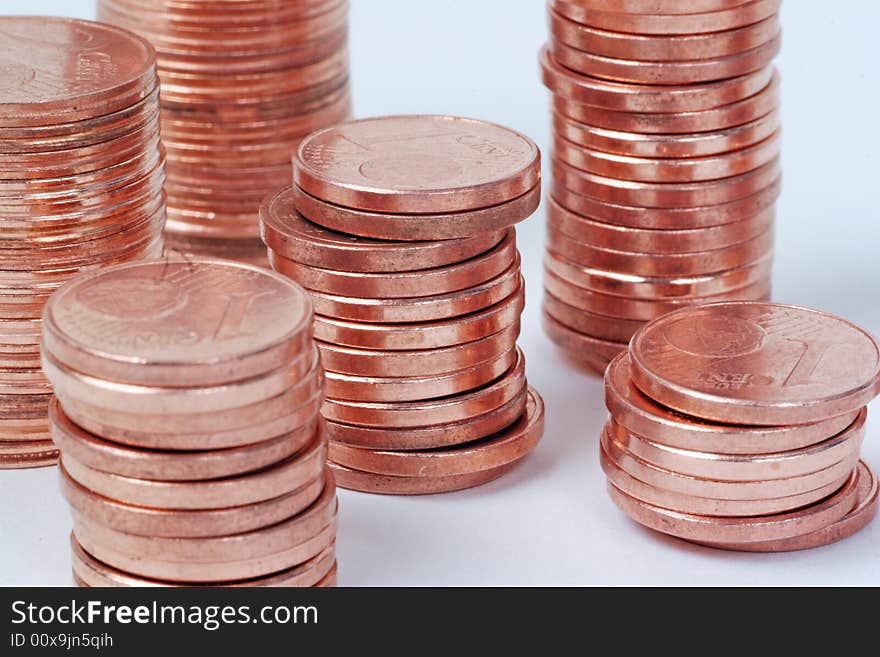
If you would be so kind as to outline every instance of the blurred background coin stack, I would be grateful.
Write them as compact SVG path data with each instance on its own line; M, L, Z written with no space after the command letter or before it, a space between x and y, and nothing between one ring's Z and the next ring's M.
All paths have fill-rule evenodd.
M280 192L262 207L263 233L274 269L303 284L316 304L315 335L327 376L327 398L324 408L330 442L330 465L340 486L375 493L411 494L443 492L479 485L506 473L536 445L543 432L543 401L526 381L524 356L516 346L525 296L513 226L533 213L540 201L540 154L533 142L511 130L479 121L437 116L408 116L355 121L314 133L303 142L294 160L294 186Z
M55 294L45 308L42 363L57 392L50 408L52 437L60 449L61 487L73 513L73 572L79 584L93 586L185 585L297 586L330 585L335 581L336 494L332 475L326 470L326 437L320 413L324 378L312 336L312 303L303 290L287 279L260 268L224 261L158 261L117 266L75 280Z
M50 294L79 272L115 263L162 255L162 229L165 221L164 154L159 143L157 62L152 47L138 37L117 28L84 21L58 18L0 16L0 237L0 469L52 465L57 459L57 451L49 436L47 413L52 388L41 370L39 350L42 309Z
M572 357L599 372L621 350L641 324L683 306L728 299L756 300L769 297L775 200L780 190L779 78L771 64L780 47L779 0L554 0L549 3L550 42L540 56L543 80L552 93L553 184L548 201L548 237L545 264L544 325L550 337Z
M258 211L262 198L290 180L290 159L303 135L348 118L351 112L348 79L347 23L348 3L342 0L98 0L98 18L135 31L153 43L158 52L162 94L162 138L168 153L168 205L167 246L185 254L227 258L266 266L265 249L259 239Z
M880 347L871 335L841 319L810 309L767 303L729 302L679 310L645 326L635 334L627 352L616 357L605 372L606 400L611 416L601 439L601 461L612 500L632 519L654 530L701 544L739 551L785 551L818 547L852 535L876 517L878 501L877 475L859 456L865 430L868 403L880 393Z

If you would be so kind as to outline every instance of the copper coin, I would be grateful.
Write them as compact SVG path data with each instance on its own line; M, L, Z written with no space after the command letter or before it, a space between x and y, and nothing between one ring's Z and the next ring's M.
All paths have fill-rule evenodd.
M276 554L305 543L333 524L337 509L336 492L332 476L328 475L324 489L316 501L305 511L282 522L250 532L224 536L191 538L142 536L115 531L81 517L75 517L77 538L88 549L82 539L80 527L94 540L109 548L145 559L156 559L185 562L193 564L235 562Z
M538 184L519 197L497 205L474 210L441 214L435 213L401 214L370 212L334 205L312 196L297 187L293 188L296 207L307 219L325 228L362 237L394 241L421 241L465 239L484 233L504 230L528 218L539 207L542 187Z
M519 335L520 325L518 321L495 333L467 342L448 347L395 351L349 347L317 341L322 362L326 370L350 375L371 376L414 377L441 374L448 371L465 369L500 355L514 346Z
M579 74L564 67L546 49L541 52L540 62L544 84L555 94L574 102L622 112L659 113L692 112L706 110L740 101L761 91L770 82L773 72L771 67L726 80L684 85L659 85L655 86L609 81Z
M302 143L294 158L294 182L310 195L341 206L376 212L419 213L459 212L483 208L514 200L535 187L540 182L540 152L531 140L509 129L479 121L452 117L423 115L369 119L347 123L314 133Z
M220 479L207 480L177 481L138 479L95 470L81 463L64 451L61 462L67 472L76 482L100 495L128 504L156 508L191 510L202 509L215 509L257 503L299 488L319 475L326 455L326 442L320 430L307 447L292 456L259 470Z
M833 543L853 535L865 527L876 517L878 508L878 483L876 475L864 461L858 463L858 474L859 478L856 505L846 516L834 523L816 531L785 539L744 543L704 543L709 546L723 549L758 552L780 552L815 548Z
M49 407L53 441L65 454L92 469L127 477L163 481L186 481L223 478L255 471L282 461L297 453L313 439L316 429L311 422L292 432L266 441L242 447L192 452L134 449L112 441L112 435L105 438L91 434L73 424L65 415L56 398Z
M316 313L322 316L355 321L390 323L411 323L442 320L478 312L499 303L513 294L524 285L520 269L519 255L514 264L496 277L472 287L446 294L407 298L361 298L333 295L310 291Z
M601 448L600 463L609 483L622 492L646 503L684 513L716 517L734 516L732 517L759 516L783 513L815 503L835 493L846 483L846 478L816 490L780 498L749 500L717 500L709 498L690 496L654 487L631 476L622 469Z
M368 402L358 402L330 399L326 400L323 409L323 416L331 421L359 426L389 428L413 428L464 421L497 408L517 395L525 383L525 360L521 351L517 350L518 360L512 368L498 379L474 391L435 400L390 403Z
M507 464L498 468L460 475L455 475L428 477L400 477L353 470L331 462L329 466L341 487L368 493L395 495L419 495L436 494L457 491L479 486L494 480L512 470L516 463Z
M856 411L810 424L771 426L720 424L705 421L673 411L655 402L640 391L631 381L629 354L623 353L614 360L606 373L605 384L606 404L614 420L631 431L652 441L676 448L721 454L760 454L795 450L819 443L839 434L855 423L861 411Z
M633 382L645 393L662 404L694 416L725 422L765 425L808 423L852 412L877 397L880 374L880 346L872 336L847 321L819 311L776 303L726 302L675 312L647 325L631 342L630 353Z
M246 102L250 98L258 99L259 103L273 103L286 101L290 95L308 91L309 87L322 83L334 83L347 74L349 57L347 48L343 47L323 59L280 72L272 71L248 75L228 75L227 79L211 80L211 86L199 84L198 75L164 69L162 73L162 106L173 107L198 107L202 105L214 106L218 100L225 101L229 93L240 93L239 98Z
M747 481L732 481L694 477L663 468L641 459L603 430L601 445L608 455L628 474L654 487L696 497L725 500L751 500L770 499L798 495L819 489L850 476L857 462L857 454L824 469L796 477Z
M495 408L461 421L421 427L403 428L366 427L327 421L327 434L332 444L348 445L361 448L379 450L421 450L441 448L477 441L504 430L522 416L525 411L528 397L527 386L523 385L521 389L508 399L501 399L502 403Z
M92 535L95 529L75 522L74 533L82 547L101 561L121 570L144 577L188 584L211 582L221 584L225 582L247 580L263 577L300 566L304 570L296 580L301 586L309 586L323 578L335 561L334 543L335 539L335 524L330 524L314 536L297 545L274 554L251 557L240 560L213 563L193 562L185 560L166 560L162 558L142 557L136 552L118 550L115 546L96 542ZM320 570L314 573L310 563L321 563ZM168 541L197 540L213 540L209 539L158 539Z
M564 181L557 180L551 197L562 207L572 212L600 222L641 229L692 229L723 225L753 217L771 208L780 194L781 186L780 177L752 195L731 202L709 206L695 206L676 208L649 208L613 203L572 191L564 186Z
M659 277L649 277L579 266L549 251L545 257L545 269L573 285L613 296L650 299L708 297L746 288L768 279L773 259L769 256L734 269L700 276L663 278Z
M529 389L527 409L518 421L498 433L477 442L451 447L426 451L377 451L331 443L329 453L330 461L351 469L395 476L419 478L458 475L494 469L519 461L535 447L544 433L544 410L543 401L534 389Z
M115 27L76 19L8 16L2 19L2 51L8 53L27 52L26 62L19 58L7 57L2 66L3 74L4 101L0 106L0 118L5 126L24 126L60 123L113 112L132 105L147 95L156 84L155 51L147 42L132 34ZM72 76L70 70L71 62L76 62L77 72Z
M597 175L582 171L554 158L553 163L554 175L561 185L578 193L591 196L607 203L631 205L647 208L676 208L725 204L748 197L765 189L780 177L780 167L778 158L756 169L735 176L714 180L686 183L640 183Z
M561 65L584 75L606 80L633 84L654 85L681 85L696 84L746 75L763 69L768 66L781 49L781 37L778 33L771 40L750 50L718 58L671 61L644 61L609 57L579 50L557 41L552 42L549 46L550 55Z
M58 453L57 449L50 449L43 447L39 447L35 451L23 454L7 455L0 454L0 470L5 469L18 469L44 467L54 465L58 462Z
M464 393L478 388L500 377L514 365L517 357L516 349L512 347L502 355L471 367L442 374L411 377L373 377L341 374L330 371L326 372L326 393L329 398L356 401L385 402L401 402L434 399Z
M0 146L4 153L25 153L61 150L99 144L108 140L119 137L155 120L159 113L159 88L155 86L146 96L132 105L110 113L64 123L20 127L0 126Z
M734 55L762 45L774 37L779 30L779 19L776 13L762 20L733 29L712 31L677 35L673 37L626 33L602 29L574 21L554 11L551 6L549 13L550 32L553 39L579 50L604 56L623 59L649 61L704 60Z
M550 198L548 206L548 225L577 241L590 243L599 247L613 250L656 254L702 252L726 248L755 238L769 229L775 217L774 208L769 208L753 216L734 222L701 228L664 229L636 228L600 222L572 213Z
M576 332L596 337L610 342L627 343L635 332L645 323L639 320L630 320L611 317L589 312L570 305L553 296L550 292L546 292L544 298L543 311L560 324Z
M547 248L551 252L587 268L608 271L624 272L637 276L652 278L683 278L696 277L741 268L760 260L767 259L773 249L774 233L772 228L745 241L718 249L687 253L643 253L606 248L572 238L550 225L547 232L548 240Z
M321 341L361 348L400 351L440 348L466 343L493 334L518 323L524 307L524 291L521 285L517 292L501 302L482 311L465 316L439 321L410 324L394 324L362 323L315 316L315 338Z
M549 293L571 306L584 309L595 314L631 320L650 321L662 315L685 307L729 300L764 300L770 295L770 284L768 280L758 282L748 286L712 296L692 297L641 298L617 296L598 292L572 284L551 271L545 270L544 282L545 288Z
M606 428L607 433L638 458L662 468L690 476L729 481L750 481L797 477L824 469L858 454L865 434L864 427L867 411L863 410L856 422L845 430L821 442L792 450L758 454L724 454L671 447L644 438L617 424L612 417Z
M305 432L304 424L314 427L323 399L323 377L306 380L301 386L293 387L274 397L254 404L208 413L193 413L177 415L161 415L125 412L101 408L73 398L58 396L65 413L78 425L96 435L111 435L114 441L127 445L148 449L193 451L234 448L272 439L301 429Z
M551 7L557 12L574 21L613 31L641 34L666 34L679 35L700 34L721 31L755 23L775 14L779 9L782 0L758 0L740 3L724 8L718 8L707 11L692 9L682 12L662 12L656 8L648 12L628 13L613 11L606 7L594 7L588 8L576 0L553 0Z
M4 459L31 458L40 453L51 453L57 455L57 446L50 440L45 440L23 441L0 441L0 458Z
M100 407L119 411L152 414L184 414L208 413L252 404L269 399L282 393L320 365L318 353L314 349L310 352L305 353L292 362L264 375L227 384L207 387L152 387L118 383L68 370L43 350L43 369L61 399L68 397L90 403Z
M286 279L261 269L227 262L187 261L173 262L134 263L103 270L78 279L53 298L44 312L44 347L59 361L81 372L142 385L178 385L183 372L189 385L213 385L260 375L305 352L311 337L311 302L303 290Z
M557 136L553 141L554 154L562 161L578 169L608 177L642 182L679 183L706 181L740 175L758 168L770 162L781 153L781 134L777 131L765 140L738 150L713 156L704 156L696 158L646 158L612 154L586 148Z
M672 112L637 111L623 111L598 107L557 95L553 99L553 110L577 122L609 130L643 134L652 136L663 135L680 135L725 130L753 122L778 108L781 84L778 72L774 71L767 85L755 93L745 96L739 100L703 109Z
M663 278L658 278L613 272L576 265L549 251L544 259L545 269L574 285L608 295L633 298L658 299L688 297L709 297L752 286L769 279L772 258L768 256L734 269L700 276Z
M315 501L325 486L324 474L294 490L258 503L211 510L178 510L158 509L126 504L99 495L79 485L61 468L61 492L72 508L82 517L120 532L145 536L195 538L239 534L273 525L301 513Z
M795 511L779 514L751 517L715 517L683 513L659 507L637 500L609 483L608 489L614 503L635 521L657 531L688 540L715 542L754 542L789 538L821 529L838 521L850 511L855 503L859 475L854 472L849 481L836 493L822 501Z
M738 7L747 3L749 0L578 0L579 5L585 9L632 14L686 14L724 10Z
M270 268L266 248L262 241L257 239L235 239L187 238L183 236L174 234L166 234L165 247L165 257L190 260L217 259L229 260L266 269Z
M281 256L276 252L270 251L270 261L275 270L298 282L306 288L327 294L369 298L395 298L418 297L447 294L483 283L499 275L513 265L517 258L515 232L511 230L500 243L485 253L461 262L431 269L408 272L368 273L321 269L298 263Z
M71 533L71 540L74 578L79 586L90 587L140 587L185 586L187 584L177 584L135 576L107 565L88 554L76 540L75 536ZM235 582L225 582L217 584L198 582L199 587L221 586L226 587L236 586L247 587L265 586L269 587L306 586L306 582L313 580L325 568L323 555L318 555L304 565L265 577ZM328 585L324 582L335 581L335 560L326 575L315 584L315 586Z
M324 228L308 220L296 210L294 190L288 186L264 202L260 212L262 237L268 247L284 257L303 264L326 269L376 273L381 272L415 271L440 267L467 260L487 251L500 242L503 236L498 232L485 232L466 238L447 240L396 242L357 237Z
M595 126L572 119L557 110L553 111L553 131L556 136L592 150L638 158L699 158L728 153L762 142L776 132L780 125L780 112L778 108L748 122L719 130L684 134L650 134Z
M543 328L550 338L557 346L574 355L592 356L591 361L596 364L596 369L602 371L612 359L627 349L627 342L616 342L580 333L564 325L544 311L542 318Z

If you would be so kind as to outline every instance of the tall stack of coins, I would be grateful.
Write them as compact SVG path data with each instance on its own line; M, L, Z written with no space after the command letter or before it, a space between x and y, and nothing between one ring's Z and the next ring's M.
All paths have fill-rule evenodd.
M606 399L611 416L601 439L601 460L612 500L635 521L661 532L710 546L743 551L788 551L825 545L851 535L869 523L877 514L878 488L876 473L859 457L867 413L866 405L880 393L880 346L870 334L842 319L806 308L759 302L725 302L677 311L646 325L635 334L627 352L614 358L605 375Z
M222 261L157 261L116 266L75 280L55 294L45 308L42 361L57 395L50 408L52 436L60 449L61 488L73 511L73 572L79 583L92 586L173 585L296 586L329 585L335 581L336 494L332 475L326 469L326 435L320 414L324 378L312 336L312 304L303 290L283 277L257 267Z
M513 225L529 217L540 201L540 153L532 141L506 128L478 121L438 116L408 116L361 120L320 131L305 139L294 159L294 186L269 199L262 209L263 232L274 268L304 285L316 307L315 335L327 374L327 398L323 411L328 425L330 465L340 486L370 492L396 494L438 493L479 485L506 473L534 447L543 433L543 402L526 381L524 356L516 347L525 295Z
M57 451L49 436L47 413L52 388L40 368L39 349L42 307L51 293L79 272L123 261L160 256L162 249L162 229L165 221L164 154L159 144L157 58L148 43L117 28L84 21L57 18L0 16L0 269L0 469L51 465L57 460Z
M137 32L153 43L159 52L159 72L162 84L162 135L168 154L168 247L185 254L220 257L265 265L265 250L259 238L258 209L264 197L290 180L290 156L303 136L349 117L351 111L348 78L347 26L348 0L310 0L301 3L282 0L98 0L99 18Z
M755 300L769 297L774 206L780 187L779 79L771 64L780 47L779 0L552 0L549 4L550 42L541 56L542 78L553 94L553 187L548 209L548 243L545 264L545 327L554 341L584 364L602 371L643 323L684 306L729 299Z

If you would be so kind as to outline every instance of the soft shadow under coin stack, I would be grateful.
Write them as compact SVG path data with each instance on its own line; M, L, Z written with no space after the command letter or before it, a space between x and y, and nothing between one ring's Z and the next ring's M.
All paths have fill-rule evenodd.
M47 413L52 388L40 368L39 347L42 309L50 294L79 272L115 263L161 255L165 213L163 152L159 144L158 99L155 53L148 43L115 27L71 19L0 16L0 218L0 469L52 465L58 454L49 436Z
M312 335L312 304L307 294L289 280L260 268L219 261L159 261L119 266L79 278L55 294L46 307L43 338L43 363L57 394L50 407L52 437L60 449L61 488L73 512L72 554L75 580L86 586L323 586L335 583L336 492L332 475L326 470L326 437L320 413L324 379Z
M487 123L449 117L415 116L360 120L318 132L305 140L294 159L295 185L270 198L262 209L263 232L273 268L306 286L316 306L315 334L327 377L327 398L324 408L330 442L330 465L340 486L375 493L402 494L440 493L479 485L506 473L536 445L543 432L543 401L527 384L524 357L516 345L525 295L513 225L530 216L540 201L540 155L534 143L515 132Z
M627 352L614 358L605 375L606 399L611 416L601 439L601 461L612 500L632 519L652 529L707 546L744 551L788 551L822 546L852 535L876 517L879 489L875 473L859 456L864 435L868 404L880 391L880 347L870 335L846 321L817 311L778 304L744 302L715 304L677 311L645 326L634 337Z
M780 47L779 0L706 0L696 4L691 0L608 2L604 0L554 0L549 3L550 42L540 57L544 83L553 92L553 185L548 202L548 238L545 265L544 325L549 335L571 357L601 372L643 323L684 306L729 299L754 300L769 298L775 201L780 189L779 79L771 64Z
M265 196L291 180L290 156L304 135L348 118L351 112L348 79L347 25L348 7L347 0L310 0L306 2L284 2L280 0L186 0L98 0L98 15L102 20L131 29L151 41L158 49L162 96L162 136L168 155L168 206L167 248L193 256L221 257L266 266L266 252L259 238L258 209Z

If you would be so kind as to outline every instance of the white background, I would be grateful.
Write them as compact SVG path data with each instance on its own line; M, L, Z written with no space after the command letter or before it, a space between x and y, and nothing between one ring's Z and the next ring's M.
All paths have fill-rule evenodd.
M380 497L341 491L338 553L342 585L621 585L880 584L880 521L841 544L805 552L774 555L747 555L703 549L644 530L629 521L607 499L596 447L604 415L602 382L569 368L543 335L539 324L543 219L540 212L520 227L519 240L530 290L521 344L527 354L529 379L545 397L548 413L545 438L535 453L504 479L470 491L430 497ZM783 72L785 190L779 208L774 296L777 300L813 306L843 315L880 335L880 228L877 119L880 108L880 2L862 1L788 0L783 8L784 48L778 63ZM489 119L525 132L545 148L548 142L548 94L539 82L536 55L547 34L541 0L352 0L352 60L356 111L359 116L405 113L445 113ZM70 522L52 469L0 472L0 585L65 585L71 583L67 542ZM6 12L93 16L89 0L2 0ZM863 456L880 468L880 417L870 420Z

